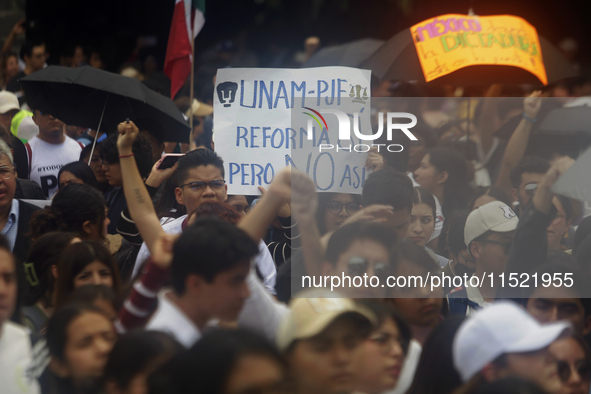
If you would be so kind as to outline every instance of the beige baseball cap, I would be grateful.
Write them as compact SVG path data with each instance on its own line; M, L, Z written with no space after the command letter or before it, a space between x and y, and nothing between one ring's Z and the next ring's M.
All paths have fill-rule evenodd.
M296 298L291 301L290 306L290 312L283 320L279 328L276 341L278 348L282 351L286 351L295 340L309 338L319 334L338 318L344 315L353 315L374 327L377 323L377 319L373 312L349 298L340 297L334 292L324 289L311 289L302 292L297 296L307 298Z
M498 201L493 201L478 208L470 213L467 219L464 231L464 237L466 246L470 247L470 243L475 239L488 231L501 232L507 232L515 230L518 226L519 220L514 211L505 203Z
M14 93L3 90L4 91L0 91L0 114L4 114L12 110L20 111L19 101L17 97Z
M207 116L212 114L214 109L213 108L213 107L207 104L201 102L196 99L193 99L192 107L193 115L194 116ZM185 116L189 117L190 115L191 109L190 109L185 112Z

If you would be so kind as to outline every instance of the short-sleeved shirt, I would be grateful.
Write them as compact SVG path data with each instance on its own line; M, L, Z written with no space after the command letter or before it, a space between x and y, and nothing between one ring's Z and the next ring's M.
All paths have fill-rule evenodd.
M29 166L29 179L40 185L46 197L49 198L53 196L58 189L58 174L61 168L65 165L72 162L78 161L83 145L67 136L65 140L62 144L51 144L42 140L37 137L32 138L25 146L27 151Z
M4 394L36 394L40 392L35 371L35 366L33 358L30 338L25 328L11 322L5 322L0 328L0 391Z

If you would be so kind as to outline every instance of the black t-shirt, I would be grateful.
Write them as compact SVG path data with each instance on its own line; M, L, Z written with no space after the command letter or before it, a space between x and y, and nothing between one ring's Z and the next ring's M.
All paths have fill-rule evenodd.
M11 142L14 153L13 154L13 158L14 162L19 178L24 179L28 179L29 175L28 157L25 146L19 138L11 134Z

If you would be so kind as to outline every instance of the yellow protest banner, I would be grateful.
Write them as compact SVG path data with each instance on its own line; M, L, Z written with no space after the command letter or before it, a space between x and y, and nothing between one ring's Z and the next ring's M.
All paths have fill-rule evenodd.
M473 16L457 14L447 14L426 20L411 27L411 33L426 81L428 82L462 68L474 65L501 65L519 67L533 74L546 86L547 78L542 56L539 39L535 28L522 18L509 15L485 16Z

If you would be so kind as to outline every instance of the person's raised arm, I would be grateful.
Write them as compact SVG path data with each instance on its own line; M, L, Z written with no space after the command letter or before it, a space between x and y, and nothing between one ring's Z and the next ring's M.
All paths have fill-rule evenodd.
M539 111L541 106L541 91L536 91L524 100L524 107L523 118L508 141L500 170L495 185L503 190L506 194L510 196L512 186L510 180L510 172L524 156L529 139L533 124L536 120Z
M24 25L27 19L23 17L14 25L9 35L6 39L3 46L2 50L2 54L9 52L11 52L16 38L19 35L24 34L25 30Z
M133 155L132 146L139 133L139 129L132 121L119 123L118 128L119 135L117 144L119 155L124 194L126 199L130 214L136 225L150 253L154 253L154 244L164 233L149 194L144 184Z
M244 231L258 243L265 235L269 226L275 218L279 210L290 200L291 190L291 169L288 168L281 171L273 180L267 192L263 194L260 200L250 212L238 223L238 227Z

